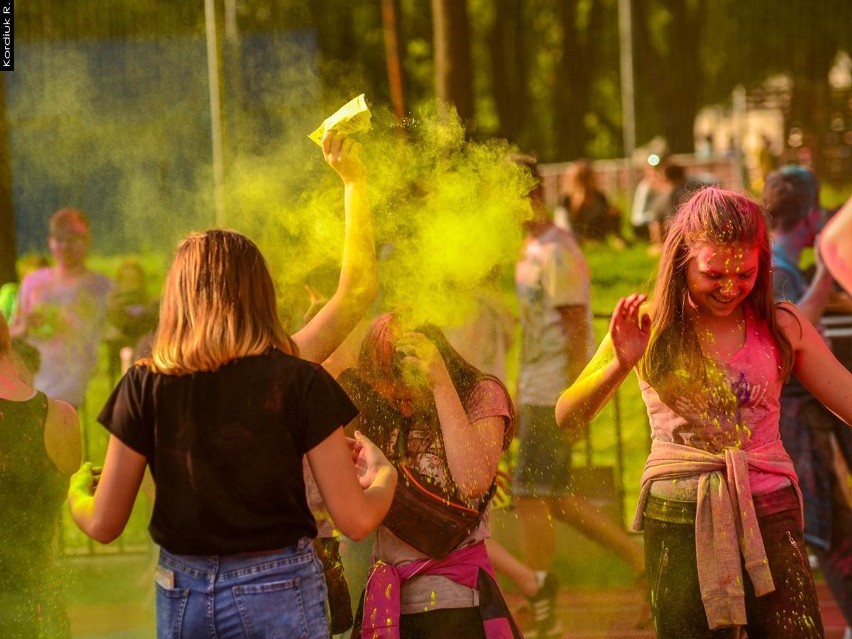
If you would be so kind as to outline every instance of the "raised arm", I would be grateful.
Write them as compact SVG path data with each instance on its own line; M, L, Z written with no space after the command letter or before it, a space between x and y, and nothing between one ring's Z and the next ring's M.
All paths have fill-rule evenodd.
M397 350L403 357L402 362L407 368L406 373L423 382L432 392L440 424L449 470L455 483L463 495L469 498L479 498L489 489L494 479L502 449L505 422L502 416L490 416L471 422L455 388L444 361L435 345L422 333L405 333L397 342Z
M326 359L343 341L365 314L377 296L377 282L375 244L370 210L368 200L366 170L359 158L362 146L350 138L329 131L323 136L322 144L325 160L340 176L344 185L344 203L345 225L342 265L337 289L328 302L305 326L293 335L303 359L318 363Z
M819 250L826 265L836 280L848 293L852 294L852 196L833 217L832 217L821 234L819 244Z
M634 294L619 300L613 312L609 330L592 359L569 388L562 393L556 405L556 419L560 426L570 431L575 431L591 421L612 396L643 355L648 344L650 319L647 314L639 316L645 299L644 295Z
M814 327L796 306L784 302L780 306L777 314L779 323L792 343L795 353L793 373L806 388L822 403L847 424L852 425L852 373L842 363L838 361Z
M814 275L808 287L800 299L794 301L796 305L804 316L813 324L817 324L822 316L832 291L834 281L830 272L826 267L821 257L819 249L814 252L815 263Z

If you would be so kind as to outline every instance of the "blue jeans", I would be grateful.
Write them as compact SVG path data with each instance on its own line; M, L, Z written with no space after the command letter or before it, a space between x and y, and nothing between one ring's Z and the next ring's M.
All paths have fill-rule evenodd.
M278 551L213 556L172 554L162 548L156 576L157 616L157 635L159 639L254 639L327 639L330 634L327 612L327 593L322 566L316 555L310 539L304 537L297 544Z

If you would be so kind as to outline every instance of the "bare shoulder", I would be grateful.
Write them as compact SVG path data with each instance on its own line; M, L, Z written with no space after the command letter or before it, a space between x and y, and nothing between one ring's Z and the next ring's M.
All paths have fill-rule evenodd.
M776 317L779 328L784 332L794 349L797 347L803 337L803 327L809 321L802 316L798 308L792 302L786 301L776 303Z
M64 401L49 399L47 418L44 431L45 446L49 456L55 465L64 473L71 474L79 468L81 462L82 448L79 417L76 411L71 405Z

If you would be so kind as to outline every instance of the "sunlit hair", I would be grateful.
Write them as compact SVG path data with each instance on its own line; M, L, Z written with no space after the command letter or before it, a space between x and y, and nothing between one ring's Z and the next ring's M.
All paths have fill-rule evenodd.
M11 350L11 341L8 323L2 313L0 313L0 356L5 356L9 354Z
M296 354L296 345L285 332L277 312L274 285L265 260L256 245L240 233L226 230L212 230L190 235L178 245L177 252L166 278L160 308L159 325L150 357L141 362L157 372L179 375L201 371L211 371L236 358L260 354L273 347L290 354Z
M759 249L758 271L755 285L745 301L768 326L780 353L782 378L789 376L794 356L792 346L777 322L770 264L771 256L765 215L757 204L744 195L714 187L708 187L698 191L679 208L670 225L661 255L652 300L652 316L651 337L646 353L639 366L639 374L653 385L667 379L676 371L706 371L695 329L685 312L688 301L687 265L704 244L729 245L736 244Z
M374 320L362 343L358 359L358 372L362 379L375 388L407 384L400 364L401 357L396 350L396 341L404 331L399 319L392 313L385 313ZM510 405L510 415L515 414L511 407L511 398L502 381L495 377L479 370L464 359L451 345L440 328L430 323L416 327L414 331L422 334L435 345L446 365L450 378L463 405L467 406L476 385L484 379L490 379L500 384ZM510 441L512 429L511 422L506 430ZM364 415L369 420L371 416Z

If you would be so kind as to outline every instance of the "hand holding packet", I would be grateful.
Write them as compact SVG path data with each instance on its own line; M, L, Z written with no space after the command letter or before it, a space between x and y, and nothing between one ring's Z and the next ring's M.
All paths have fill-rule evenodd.
M325 132L331 130L347 135L369 130L370 126L371 115L363 93L348 102L332 115L325 119L321 125L307 137L319 145Z

